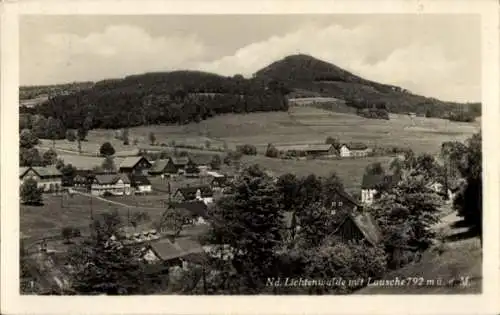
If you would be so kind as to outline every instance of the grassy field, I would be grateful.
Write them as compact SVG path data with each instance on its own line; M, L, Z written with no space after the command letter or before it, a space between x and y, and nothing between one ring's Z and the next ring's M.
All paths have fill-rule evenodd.
M73 197L64 196L61 203L61 196L44 195L44 206L32 206L20 205L20 224L21 232L29 238L40 238L60 234L63 227L69 226L81 228L82 232L87 230L90 222L91 197L74 194ZM105 202L96 198L92 198L92 208L94 216L110 211L117 210L125 222L129 212L129 208ZM162 215L163 211L153 209L130 207L130 214L132 215L134 211L143 211L148 213L152 220L157 219Z
M369 145L392 146L407 146L418 152L437 152L444 141L457 140L462 141L479 130L480 122L470 123L451 122L447 120L419 117L410 118L406 115L392 115L390 120L367 119L356 115L337 113L308 106L292 106L288 112L270 112L222 115L201 122L178 126L155 125L130 128L130 141L138 139L138 146L124 146L122 142L114 138L114 130L93 130L89 132L88 141L82 143L82 151L96 155L101 144L107 141L112 143L119 156L133 153L138 148L162 149L160 146L151 146L148 139L149 132L154 132L158 143L167 145L173 142L202 147L209 141L211 148L222 148L224 141L231 149L240 144L254 144L262 153L268 143L323 143L327 136L337 137L341 142L358 141ZM77 152L77 143L59 139L56 143L56 148L73 152ZM52 141L44 141L42 146L52 146Z
M96 154L101 144L107 141L111 142L117 152L115 164L119 164L124 155L132 155L139 148L162 150L172 150L161 146L151 146L148 139L149 132L154 132L159 144L170 144L172 140L179 144L203 147L208 140L212 149L222 149L224 142L231 150L241 144L254 144L261 155L269 143L279 144L292 143L323 143L327 136L337 137L341 142L363 142L371 146L390 146L409 147L418 153L426 152L437 153L444 141L463 141L479 130L480 122L470 123L451 122L447 120L419 117L410 117L406 115L391 115L391 120L367 119L356 115L337 113L308 106L292 106L288 112L274 112L243 114L230 114L215 117L197 124L193 123L181 126L166 126L160 125L135 127L130 129L130 139L138 139L138 146L124 146L122 142L114 138L114 130L93 130L89 132L88 140L82 144L83 150L86 154ZM380 157L355 160L342 160L322 161L316 160L302 161L270 159L260 155L243 157L243 162L248 164L257 163L278 174L290 172L300 175L316 174L325 175L334 170L343 180L350 191L358 189L364 169L369 164L376 161L387 163L390 157ZM91 168L102 163L102 158L89 156L80 156L76 153L77 143L59 139L56 143L61 158L79 168ZM222 152L204 151L178 148L190 152L213 154ZM44 141L42 147L52 146L52 141Z

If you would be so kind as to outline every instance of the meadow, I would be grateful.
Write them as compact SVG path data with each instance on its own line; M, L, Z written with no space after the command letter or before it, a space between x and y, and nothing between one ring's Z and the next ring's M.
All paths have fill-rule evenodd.
M124 146L121 140L115 139L114 130L90 130L86 141L82 143L82 148L86 156L78 155L76 142L61 140L56 141L56 147L65 162L81 168L91 168L102 163L102 158L96 157L100 145L107 141L111 142L116 151L115 165L126 155L135 155L139 149L158 150L172 150L172 148L158 145L153 146L149 143L148 134L154 132L158 144L169 145L174 140L176 144L198 147L202 150L178 148L192 153L220 153L225 144L229 149L235 149L237 145L250 144L257 146L259 156L244 156L242 162L246 164L257 163L277 174L290 172L299 175L306 175L313 173L319 175L326 175L331 172L336 172L344 182L347 189L351 191L358 190L365 167L372 162L388 163L392 157L375 157L360 159L330 160L310 160L304 161L271 159L263 156L268 143L279 144L324 143L327 136L335 137L341 142L362 142L370 146L395 147L409 147L417 153L438 153L443 142L448 141L463 141L479 130L481 121L470 123L452 122L448 120L392 114L390 120L367 119L356 115L329 111L309 106L291 106L288 112L270 112L221 115L201 122L184 125L155 125L130 128L130 145ZM46 149L52 145L52 141L44 140L41 146ZM137 146L132 145L133 138L138 140Z

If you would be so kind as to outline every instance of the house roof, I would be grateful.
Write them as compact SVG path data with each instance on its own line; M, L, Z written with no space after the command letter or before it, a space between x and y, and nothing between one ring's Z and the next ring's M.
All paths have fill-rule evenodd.
M342 145L344 145L350 150L364 150L368 149L368 146L363 143L358 143L352 142L354 143L346 143Z
M347 213L343 221L339 224L337 228L333 234L336 234L347 221L347 220L351 220L359 229L364 236L367 241L374 245L379 244L382 240L382 234L378 225L369 213L363 212L356 213Z
M185 156L186 157L171 157L170 159L174 165L183 166L187 165L189 162L189 157Z
M128 157L124 158L119 167L122 168L133 168L143 159L147 161L147 163L151 165L151 164L147 159L142 156L136 156L134 157Z
M394 186L395 185L399 182L399 176L396 174L387 175L379 174L364 174L363 176L362 185L361 189L375 189L381 185L384 184L390 187Z
M185 187L178 188L177 192L181 193L184 197L189 198L194 198L198 190L200 190L202 197L212 197L213 195L213 191L209 185L201 185L197 186L193 186Z
M192 201L188 202L184 202L172 203L170 205L171 208L180 209L184 209L194 215L199 217L206 218L208 217L208 208L206 204L202 201Z
M34 171L37 175L43 178L44 177L48 177L52 176L53 177L58 176L62 176L62 174L57 168L53 167L21 167L20 170L20 177L23 177L30 169Z
M151 243L150 246L157 256L163 260L169 260L177 258L181 258L187 256L191 254L200 254L204 253L203 247L197 242L193 240L186 238L179 238L172 242L170 239L163 239L156 242Z
M119 179L122 179L125 184L130 183L130 181L127 176L122 176L119 174L99 174L95 176L95 180L100 184L112 184L116 183Z
M147 185L151 185L151 183L147 177L143 175L138 175L132 174L128 176L129 179L131 184L135 186L140 185L142 186Z
M167 159L160 159L162 160L158 160L154 163L149 171L151 173L162 173L165 169L167 165L169 160Z
M292 145L278 145L274 147L279 151L318 151L318 152L331 150L332 146L331 144L296 144Z
M385 175L383 174L364 174L363 176L361 189L374 189L378 187L384 183L385 179Z
M189 157L190 161L196 165L209 165L211 162L213 158L213 155L203 154L199 154L201 155L194 155Z

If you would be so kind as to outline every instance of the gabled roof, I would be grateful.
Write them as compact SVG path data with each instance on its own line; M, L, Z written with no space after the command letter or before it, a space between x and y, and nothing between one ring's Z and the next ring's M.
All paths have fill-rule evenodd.
M134 157L127 157L121 162L119 167L120 169L125 168L134 168L141 160L145 160L150 166L151 164L147 159L142 156L136 156Z
M179 166L184 166L188 164L189 162L189 157L185 156L186 157L171 157L170 159L174 165Z
M160 159L162 160L157 160L152 166L149 171L151 173L162 173L165 169L169 161L168 159Z
M183 202L171 203L169 207L171 208L180 209L184 209L189 212L194 216L205 218L208 218L208 208L206 204L202 201L191 201L187 202Z
M163 239L156 242L151 243L150 246L151 248L159 258L165 261L177 258L181 258L191 254L203 254L204 252L203 247L197 242L193 240L186 238L179 238L172 242L168 239Z
M382 185L386 185L388 187L392 187L398 183L399 181L399 176L396 174L387 175L379 174L364 174L363 177L361 189L376 189Z
M57 177L62 176L62 174L57 168L53 167L21 167L20 170L20 175L19 173L20 178L24 176L30 169L34 171L39 177Z
M132 174L128 176L128 177L132 186L138 186L151 185L151 183L147 177L143 175L138 175Z
M364 174L363 176L361 188L364 189L375 189L377 188L384 183L385 179L385 175L383 174Z
M376 245L382 241L382 234L378 225L369 213L361 212L356 213L347 213L343 221L339 224L337 228L332 234L336 234L347 221L347 220L351 220L358 228L364 236L367 241L373 245Z
M342 145L344 145L350 150L364 150L368 149L368 146L362 143L346 143Z
M125 184L129 184L131 182L130 181L127 176L122 176L119 174L99 174L95 176L95 182L96 180L98 184L112 184L116 183L119 179L123 179L122 180Z

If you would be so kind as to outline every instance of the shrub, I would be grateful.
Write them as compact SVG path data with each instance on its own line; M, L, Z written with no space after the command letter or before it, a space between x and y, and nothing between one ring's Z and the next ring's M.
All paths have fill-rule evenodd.
M76 140L76 134L74 130L67 130L66 133L66 139L71 142L77 141Z
M279 154L278 150L271 144L269 144L265 154L268 157L277 158Z
M23 203L29 205L41 205L42 203L42 193L41 189L39 189L36 181L30 178L25 180L21 186L20 196Z
M110 156L114 154L115 152L115 150L111 144L112 143L106 142L101 146L100 150L100 154L103 156Z
M255 146L247 144L245 144L243 145L237 146L237 151L244 155L255 155L257 154L257 150Z

